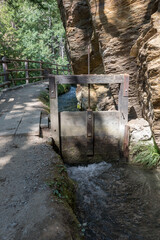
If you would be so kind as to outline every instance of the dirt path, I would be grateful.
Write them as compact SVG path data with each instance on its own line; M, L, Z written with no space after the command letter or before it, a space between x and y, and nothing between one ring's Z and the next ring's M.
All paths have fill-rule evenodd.
M21 115L27 114L27 120L29 115L35 111L40 111L43 106L37 99L40 91L46 85L40 84L39 85L27 87L26 89L19 89L15 91L10 91L2 95L0 107L1 113L1 117L8 116L9 118L9 113L16 110L17 118L10 118L14 120L12 126L11 121L7 123L11 125L6 126L4 131L3 125L1 120L0 128L0 132L5 132L5 136L0 136L0 240L77 240L73 231L71 228L73 221L73 214L71 209L66 208L64 204L57 201L51 193L51 190L46 183L47 179L53 178L53 171L54 164L59 162L60 160L57 155L53 150L51 146L47 143L47 139L42 139L32 134L17 134L17 126L19 127L23 120ZM33 120L27 128L30 133L35 131L37 124ZM16 126L16 133L15 128L12 134L10 130L14 128L13 125ZM8 127L10 133L6 134ZM19 116L21 117L21 121L19 120ZM17 119L16 125L14 124ZM32 124L35 126L32 128Z

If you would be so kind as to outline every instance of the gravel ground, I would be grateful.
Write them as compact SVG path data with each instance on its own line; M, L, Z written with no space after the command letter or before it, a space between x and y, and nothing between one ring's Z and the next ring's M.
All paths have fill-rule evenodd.
M73 231L72 225L75 220L72 210L68 208L64 204L60 202L52 195L51 190L46 183L47 180L53 178L53 167L55 163L62 162L49 144L48 144L46 139L42 139L37 136L13 135L14 136L0 137L0 240L77 240ZM1 104L0 109L7 109L9 112L13 107L14 103L12 101L10 106L9 100ZM27 100L27 92L24 98L22 93L18 95L21 91L21 89L15 91L15 96L18 96L18 101L21 102L20 97ZM8 99L13 95L13 91L5 92L5 98ZM32 96L35 99L37 92L35 97L33 93ZM43 106L39 103L41 108Z

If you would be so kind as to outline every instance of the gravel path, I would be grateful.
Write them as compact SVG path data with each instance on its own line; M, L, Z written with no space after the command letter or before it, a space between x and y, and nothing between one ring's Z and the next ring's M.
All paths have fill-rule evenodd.
M46 181L52 178L54 164L59 162L60 160L49 144L48 144L46 139L42 139L37 136L27 136L27 134L8 134L8 136L1 136L0 139L0 240L74 240L73 234L69 227L72 225L72 215L61 202L60 204L52 195L50 188L47 186ZM14 109L16 109L16 104L21 105L21 112L27 112L28 102L35 103L36 109L42 110L43 105L38 101L37 97L40 91L44 87L43 83L38 85L25 88L7 92L1 96L1 105L0 103L1 116L12 111ZM8 100L14 98L13 101ZM4 126L0 125L1 129Z

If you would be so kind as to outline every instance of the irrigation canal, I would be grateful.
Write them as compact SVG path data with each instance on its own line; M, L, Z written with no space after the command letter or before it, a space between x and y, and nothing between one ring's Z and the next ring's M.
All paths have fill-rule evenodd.
M106 163L105 161L97 164L91 164L87 166L67 167L69 176L77 182L76 200L77 208L77 215L81 224L82 232L84 232L85 240L160 240L160 172L157 170L147 170L142 168L119 163L120 161L116 163ZM73 86L68 93L59 97L59 111L71 110L75 111L76 105L75 89Z

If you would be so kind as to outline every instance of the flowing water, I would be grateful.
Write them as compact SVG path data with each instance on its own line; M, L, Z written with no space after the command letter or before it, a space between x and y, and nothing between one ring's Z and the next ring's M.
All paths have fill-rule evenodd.
M140 169L140 168L127 165L114 164L103 162L96 164L91 164L87 166L71 167L68 168L68 175L77 182L77 215L83 227L81 231L85 231L85 240L160 240L160 173L149 170Z
M70 91L66 93L59 96L58 99L58 107L60 112L65 111L78 111L77 106L76 91L76 87L72 86L71 87Z
M101 162L97 164L91 164L87 166L68 167L68 175L77 182L76 202L77 206L77 215L81 223L82 231L84 234L85 240L160 240L160 172L156 171L146 170L139 167L130 166L126 164ZM75 89L73 86L70 92L59 97L59 107L60 111L69 110L76 111L76 104Z

